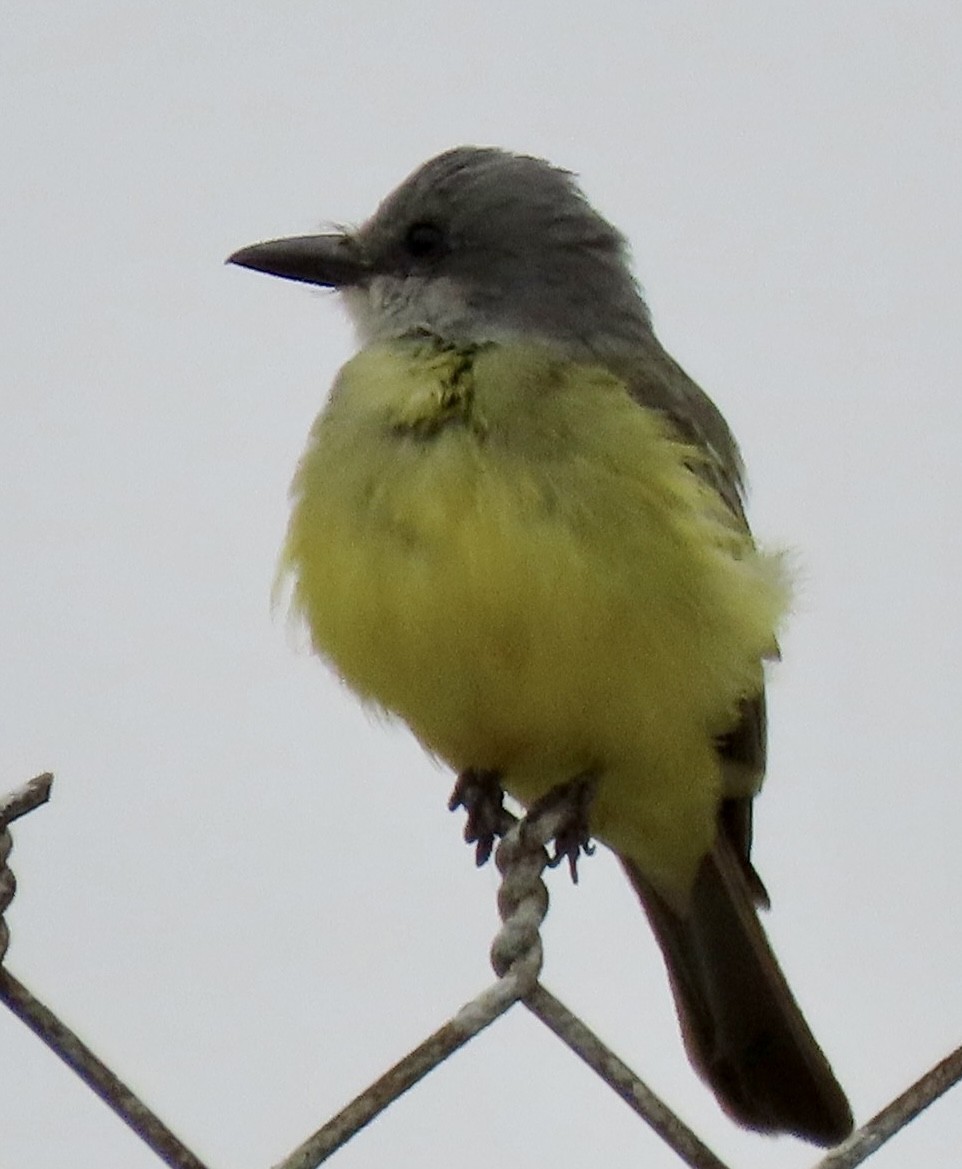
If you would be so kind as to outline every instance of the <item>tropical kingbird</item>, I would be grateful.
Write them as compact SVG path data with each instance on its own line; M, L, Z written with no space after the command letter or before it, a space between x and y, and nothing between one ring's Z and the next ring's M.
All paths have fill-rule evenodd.
M359 229L270 241L241 249L232 263L339 291L357 330L360 351L343 367L313 430L292 487L293 511L282 561L316 649L361 698L404 720L425 747L461 773L495 773L504 789L526 807L578 776L593 779L587 827L617 854L649 918L663 953L689 1057L731 1117L752 1128L835 1145L853 1126L848 1103L789 990L756 916L768 896L750 861L752 802L761 785L765 761L764 660L777 656L776 632L790 597L783 562L755 547L743 512L742 459L718 408L659 345L621 234L590 206L571 174L542 160L491 148L459 147L420 166Z

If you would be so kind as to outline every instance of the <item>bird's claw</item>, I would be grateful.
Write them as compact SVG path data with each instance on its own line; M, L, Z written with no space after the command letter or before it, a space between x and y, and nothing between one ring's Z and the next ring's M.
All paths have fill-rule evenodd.
M556 787L529 809L528 819L544 813L559 814L561 818L553 837L553 852L548 863L553 869L567 859L573 884L578 882L578 862L582 854L592 856L596 848L591 841L589 825L589 815L596 787L596 776L591 772Z
M459 775L448 802L449 810L454 811L462 806L468 814L463 834L465 841L476 845L475 853L476 865L481 866L489 859L493 851L496 840L508 830L514 821L503 805L504 794L498 772L474 769L468 769Z

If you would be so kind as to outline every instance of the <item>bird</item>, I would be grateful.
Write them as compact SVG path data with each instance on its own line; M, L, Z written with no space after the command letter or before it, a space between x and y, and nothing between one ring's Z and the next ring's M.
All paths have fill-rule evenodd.
M355 328L358 349L338 373L295 474L280 572L317 652L363 702L406 723L423 746L463 776L488 776L526 809L573 781L588 784L585 833L614 851L639 899L663 955L688 1058L727 1114L742 1127L834 1147L853 1129L849 1102L795 1000L758 918L769 897L751 861L752 812L766 764L765 664L779 655L777 638L792 598L784 555L757 547L746 520L743 464L735 438L717 407L658 342L625 236L591 205L573 173L538 157L494 147L458 146L422 163L357 227L255 243L228 257L233 265L337 291Z

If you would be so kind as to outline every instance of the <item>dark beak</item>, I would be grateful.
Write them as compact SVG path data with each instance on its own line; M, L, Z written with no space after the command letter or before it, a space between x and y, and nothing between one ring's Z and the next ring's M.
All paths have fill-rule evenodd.
M285 238L258 243L241 249L228 257L226 262L287 279L334 288L340 288L360 284L370 273L370 269L358 245L351 236L342 234L330 234Z

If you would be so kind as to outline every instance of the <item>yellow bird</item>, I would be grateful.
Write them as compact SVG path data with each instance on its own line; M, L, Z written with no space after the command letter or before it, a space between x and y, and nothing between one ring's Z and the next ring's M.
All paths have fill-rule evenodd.
M294 478L292 515L282 563L317 650L361 698L404 720L424 746L460 772L496 774L502 787L526 807L579 776L592 778L589 833L615 851L641 900L664 955L689 1057L729 1115L747 1127L835 1145L852 1130L849 1105L788 988L755 913L768 897L750 861L752 799L761 786L765 759L764 660L777 654L776 631L789 603L789 587L781 560L756 549L743 513L741 456L721 413L658 343L621 234L590 206L570 174L539 159L489 148L460 147L424 163L357 230L258 243L230 257L236 265L339 290L356 327L360 351L341 370Z

